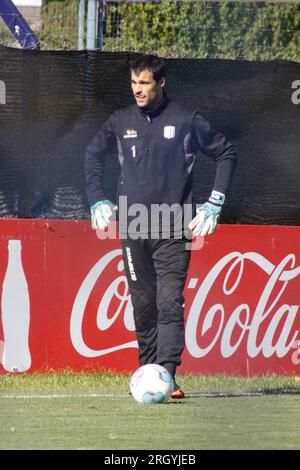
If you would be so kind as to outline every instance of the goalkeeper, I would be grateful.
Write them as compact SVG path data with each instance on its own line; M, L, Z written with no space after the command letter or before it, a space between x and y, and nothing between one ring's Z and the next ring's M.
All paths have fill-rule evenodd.
M214 233L236 163L236 154L233 146L223 134L211 128L208 122L196 111L192 111L169 99L165 91L165 64L159 57L150 54L138 57L131 65L131 87L136 104L114 112L107 120L87 148L85 158L86 188L92 216L92 228L105 229L111 221L113 213L118 208L119 224L125 269L131 293L140 364L157 363L165 367L175 379L175 388L171 398L184 398L184 393L176 382L176 369L181 363L181 358L184 347L184 302L183 293L191 256L188 233L202 236ZM196 209L192 192L192 171L198 149L216 161L215 181L208 201ZM108 199L105 193L104 180L105 157L114 153L118 154L121 170L119 182L117 205ZM154 208L161 205L172 208L172 217L154 217ZM139 212L138 224L133 216ZM189 209L190 217L185 217L185 211Z

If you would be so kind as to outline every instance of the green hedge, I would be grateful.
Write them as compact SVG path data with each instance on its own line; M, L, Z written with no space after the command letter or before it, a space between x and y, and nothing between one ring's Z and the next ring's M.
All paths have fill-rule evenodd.
M42 30L38 32L38 36L41 42L41 49L64 49L68 50L77 48L77 18L78 0L43 0L42 9Z
M163 56L211 58L241 58L263 60L278 58L296 61L300 61L300 2L294 3L206 2L199 0L163 0L159 3L150 1L146 3L128 3L124 0L121 4L106 2L104 30L104 50L115 50L153 51ZM43 0L43 31L39 34L44 48L76 48L77 14L78 0Z
M160 4L152 2L144 3L124 3L107 6L105 32L105 49L131 50L142 51L154 51L163 56L190 57L202 57L241 58L265 60L277 58L299 61L300 51L300 3L260 3L220 2L220 3L184 0L177 2L173 0L162 0ZM116 28L116 14L118 19L118 27Z

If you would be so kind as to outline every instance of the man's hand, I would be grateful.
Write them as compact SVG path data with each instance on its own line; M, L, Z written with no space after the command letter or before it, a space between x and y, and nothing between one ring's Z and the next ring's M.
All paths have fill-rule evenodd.
M103 200L95 203L91 208L91 216L92 228L95 230L99 229L101 230L105 229L109 225L111 221L111 217L113 216L113 212L117 210L117 206L109 200Z
M190 221L189 227L194 237L200 234L202 237L208 234L212 235L216 229L218 218L221 212L221 207L225 200L225 195L217 191L212 191L209 201L197 208L196 212L197 214L191 222Z

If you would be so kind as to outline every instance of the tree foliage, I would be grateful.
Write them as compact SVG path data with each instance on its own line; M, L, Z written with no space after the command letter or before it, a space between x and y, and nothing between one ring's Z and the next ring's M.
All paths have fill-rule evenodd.
M151 51L167 57L224 58L232 59L245 58L251 60L271 60L277 58L300 61L300 2L271 3L267 2L239 2L191 0L155 0L144 3L123 1L119 2L106 1L105 6L104 31L104 50ZM43 28L39 35L45 48L77 49L77 14L78 0L43 0Z
M266 60L277 58L299 61L300 51L300 3L286 3L218 2L204 2L200 0L163 0L159 3L150 1L146 3L133 3L124 1L118 4L107 4L105 24L105 50L117 50L152 51L164 56L186 57L239 58Z

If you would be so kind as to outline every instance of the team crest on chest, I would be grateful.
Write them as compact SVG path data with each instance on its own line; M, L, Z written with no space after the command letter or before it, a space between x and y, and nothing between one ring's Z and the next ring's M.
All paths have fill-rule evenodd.
M137 132L136 130L128 129L127 128L125 135L123 136L125 139L128 138L136 138L137 136Z
M164 129L164 137L168 139L171 139L175 137L175 126L165 126Z

